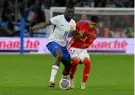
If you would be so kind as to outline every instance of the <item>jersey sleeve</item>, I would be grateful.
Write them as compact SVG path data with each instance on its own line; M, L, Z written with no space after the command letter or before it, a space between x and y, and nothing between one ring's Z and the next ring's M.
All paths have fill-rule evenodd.
M56 25L59 23L61 17L60 16L56 16L50 19L50 23Z

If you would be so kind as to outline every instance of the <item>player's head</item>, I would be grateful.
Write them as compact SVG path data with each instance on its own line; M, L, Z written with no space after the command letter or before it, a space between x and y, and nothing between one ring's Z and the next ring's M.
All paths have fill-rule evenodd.
M86 14L82 14L81 16L81 20L87 20L87 15Z
M95 29L97 27L99 20L100 19L96 16L92 16L90 19L90 27L91 29Z
M73 5L72 4L68 4L70 5L67 5L65 12L65 14L64 14L67 20L69 20L73 18L75 9Z

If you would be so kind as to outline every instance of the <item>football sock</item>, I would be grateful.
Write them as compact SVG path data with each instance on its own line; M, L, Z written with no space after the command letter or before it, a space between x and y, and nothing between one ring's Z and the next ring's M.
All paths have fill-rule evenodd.
M64 76L66 75L64 75L63 74L61 79L68 79L69 81L70 77L69 75Z
M74 58L72 61L70 73L70 79L73 79L74 75L76 71L77 65L79 64L80 60L78 58Z
M52 68L50 80L50 82L54 82L55 78L56 75L59 68L57 65L53 65Z
M87 80L89 75L90 70L90 66L91 62L89 58L85 58L83 62L84 66L83 77L82 81L84 84Z

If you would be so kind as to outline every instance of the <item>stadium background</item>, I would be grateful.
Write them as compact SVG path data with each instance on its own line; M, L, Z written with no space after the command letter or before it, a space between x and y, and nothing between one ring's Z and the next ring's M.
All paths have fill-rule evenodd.
M0 0L0 63L0 95L39 95L47 94L51 95L58 94L63 94L70 95L68 94L88 95L92 94L93 95L133 95L134 89L134 0L74 0L76 9L75 17L74 18L76 22L80 21L87 21L90 16L94 15L98 15L100 19L98 30L98 37L96 41L88 49L92 61L92 65L91 72L87 85L86 90L82 91L79 87L81 80L80 78L82 74L82 70L83 66L79 66L78 71L75 78L75 89L67 91L61 91L58 86L58 83L60 79L63 65L61 65L58 75L56 78L57 85L54 89L48 88L48 81L50 76L51 66L53 62L54 58L49 53L45 46L47 43L47 38L51 32L51 26L33 33L30 29L34 24L44 21L48 21L52 17L59 14L63 13L68 0ZM70 34L69 40L71 36Z

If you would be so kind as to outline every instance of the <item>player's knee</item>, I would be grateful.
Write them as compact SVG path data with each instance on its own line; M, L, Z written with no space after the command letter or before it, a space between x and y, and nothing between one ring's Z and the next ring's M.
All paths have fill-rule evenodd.
M71 66L71 62L69 62L65 65L65 69L66 68L70 70Z
M80 61L77 57L74 57L72 60L72 64L77 65L81 62Z
M90 66L91 62L89 58L85 57L87 58L84 58L84 62L83 60L84 65L89 66Z
M71 62L68 58L68 60L62 60L62 62L65 68L69 68L69 70L71 66Z

